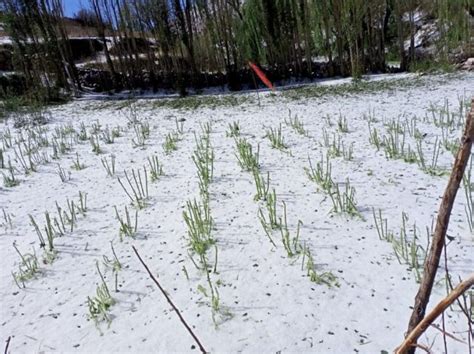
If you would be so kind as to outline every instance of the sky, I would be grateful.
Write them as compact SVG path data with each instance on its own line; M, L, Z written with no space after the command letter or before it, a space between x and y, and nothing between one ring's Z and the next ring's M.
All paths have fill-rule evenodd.
M69 17L73 16L81 7L87 7L88 3L88 0L63 0L64 10L65 15Z

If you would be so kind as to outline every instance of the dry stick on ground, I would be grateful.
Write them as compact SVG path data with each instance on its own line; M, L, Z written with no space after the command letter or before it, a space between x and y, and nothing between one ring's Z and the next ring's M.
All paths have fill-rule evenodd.
M469 159L474 137L474 97L471 102L471 109L467 116L465 129L461 141L460 147L456 157L451 175L442 200L437 218L436 226L433 237L430 249L425 261L423 274L418 292L415 298L415 304L410 319L407 333L412 332L415 327L421 322L424 317L427 305L429 300L439 264L442 250L445 243L445 239L448 226L454 201L465 171L466 166ZM414 354L416 347L412 345L404 350Z
M472 273L467 279L463 281L455 287L453 291L444 299L437 304L433 309L407 336L402 344L396 349L395 354L404 354L411 348L415 345L417 340L437 317L442 313L460 296L466 291L474 285L474 273Z
M11 336L10 335L6 341L6 345L4 353L6 354L8 353L9 345L11 340Z
M172 307L178 316L183 325L184 325L193 338L196 342L200 349L202 353L207 353L207 352L199 340L190 327L185 321L181 314L177 308L173 303L170 298L166 292L161 286L157 280L151 272L148 267L142 259L139 254L137 250L133 245L132 247L133 249L138 258L142 264L145 268L151 278L156 284L159 288L162 293L165 297L168 302Z

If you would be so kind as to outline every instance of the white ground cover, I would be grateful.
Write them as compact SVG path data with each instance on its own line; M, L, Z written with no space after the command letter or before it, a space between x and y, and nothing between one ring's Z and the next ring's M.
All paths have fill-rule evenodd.
M442 108L447 102L455 114L462 98L468 100L474 93L474 74L413 77L375 93L329 94L290 100L300 92L261 94L259 106L253 93L239 95L240 105L175 109L159 100L138 100L132 103L140 121L149 123L151 133L144 147L134 147L135 131L127 121L131 119L130 102L82 100L51 108L51 120L45 127L50 140L56 128L73 125L66 140L71 142L71 150L25 176L13 148L4 148L5 162L10 158L20 185L0 188L0 206L12 220L11 225L1 217L0 244L1 342L11 336L10 352L186 352L199 350L132 251L132 244L136 247L209 352L261 352L294 351L379 353L392 350L402 341L418 286L414 270L396 257L392 243L379 239L371 211L381 209L389 229L399 236L403 212L407 213L407 237L412 239L414 222L418 231L418 244L426 249L427 232L438 209L448 176L433 176L423 171L417 163L408 163L400 159L389 159L369 142L368 118L381 135L387 135L387 121L400 119L400 123L417 121L426 160L429 165L436 140L443 141L442 130L453 140L461 135L461 117L447 131L434 122L430 107ZM218 250L216 272L209 273L213 285L218 289L221 315L216 315L217 326L213 323L209 285L204 272L196 268L190 258L189 239L183 216L187 200L200 199L197 172L191 157L205 123L211 122L210 141L215 153L214 177L209 186L210 209L214 223L212 234ZM261 176L270 175L270 189L276 189L278 215L282 215L282 200L287 204L289 230L293 238L299 220L303 221L299 242L311 251L317 274L329 272L338 279L330 285L313 283L306 273L307 256L287 257L279 231L272 232L275 248L266 235L257 215L260 206L265 212L265 203L254 200L256 189L252 174L242 170L238 163L234 139L226 134L232 121L239 121L241 135L256 149L260 143ZM328 150L324 145L324 130L331 140L339 135L346 149L353 144L353 160L332 156L332 180L343 189L347 179L356 191L356 204L361 217L334 213L331 199L304 172L310 156L314 166ZM138 211L138 231L135 238L125 237L121 243L114 205L122 215L127 205L133 219L136 211L119 183L131 169L149 169L147 158L156 153L165 173L155 182L148 182L149 196L146 207ZM473 271L474 237L468 226L466 192L459 190L449 226L448 265L454 284ZM45 210L57 217L55 202L67 210L66 200L77 202L79 190L87 194L87 213L78 216L73 230L55 238L56 260L46 265L29 214L43 227ZM87 297L94 297L100 280L95 261L99 263L115 303L110 309L111 325L102 322L97 325L89 317ZM94 153L89 142L75 139L83 121L89 134L98 121L102 130L119 126L124 132L110 145L100 140L101 154ZM19 290L12 276L21 260L12 244L25 254L34 248L40 262L38 273ZM467 320L456 306L446 315L446 330L462 341L467 341ZM176 131L176 119L186 121L175 151L165 155L162 145L167 134ZM112 257L111 240L123 269L118 274L119 292L115 292L113 273L103 265L103 256ZM288 152L273 149L265 135L270 127L277 128L280 122ZM419 342L437 352L444 351L441 331L429 329ZM446 295L444 262L429 307ZM100 159L116 155L116 177L108 177ZM300 135L284 122L290 115L303 122L308 135ZM13 119L0 124L0 136L26 134L13 127ZM438 167L450 169L453 155L441 145ZM447 338L450 353L467 353L467 345ZM346 117L349 132L337 132L339 115ZM57 172L59 164L71 178L63 183ZM84 169L78 171L72 168L77 152ZM407 144L416 151L416 140L406 133ZM215 267L214 245L209 251L209 263ZM51 146L40 149L52 156Z

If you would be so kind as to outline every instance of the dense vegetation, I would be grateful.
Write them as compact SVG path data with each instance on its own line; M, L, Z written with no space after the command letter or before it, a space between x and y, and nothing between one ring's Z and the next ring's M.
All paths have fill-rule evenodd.
M75 16L83 24L93 27L97 38L103 48L104 61L94 64L104 85L100 89L147 88L174 88L184 94L189 86L197 88L227 83L230 89L239 90L246 83L252 83L252 76L248 70L247 62L251 60L264 67L272 79L303 78L338 75L358 77L365 72L386 72L388 59L400 60L400 70L407 70L419 60L415 54L416 16L422 12L435 19L440 36L436 44L437 61L447 62L452 48L462 48L463 52L472 53L470 20L474 13L474 0L224 0L89 0L87 7ZM1 8L7 32L14 42L16 70L23 73L26 87L50 97L57 95L58 87L70 92L81 89L81 78L85 71L77 68L64 24L61 0L2 0Z

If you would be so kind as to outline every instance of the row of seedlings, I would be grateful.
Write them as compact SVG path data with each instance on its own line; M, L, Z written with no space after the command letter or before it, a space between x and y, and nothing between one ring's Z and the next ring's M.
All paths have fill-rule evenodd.
M79 200L77 201L66 199L67 208L62 208L56 201L56 215L47 211L44 214L45 221L41 227L39 223L31 214L29 215L30 221L38 237L40 248L44 250L42 261L40 262L34 248L31 253L22 253L14 242L13 245L20 258L17 271L12 272L13 278L19 288L25 288L27 281L34 278L41 273L39 264L52 264L57 257L58 251L54 244L56 238L64 236L73 232L78 220L79 216L85 217L87 212L87 193L79 192Z
M337 285L336 277L330 272L317 273L312 254L307 246L300 241L300 230L302 225L302 221L298 220L296 231L293 235L289 227L287 217L287 208L286 203L282 200L283 215L278 215L277 208L278 203L275 189L270 190L270 172L262 176L259 158L260 145L255 150L248 140L234 133L234 135L231 128L230 132L226 135L234 137L236 146L236 157L239 164L242 169L252 174L256 189L254 200L260 204L258 211L258 217L266 235L273 246L278 247L275 241L274 233L279 232L281 237L281 242L289 258L293 259L302 255L302 267L304 267L310 280L318 284ZM286 151L287 147L281 132L281 126L275 130L270 129L266 134L271 143L271 146L276 149ZM302 132L303 127L301 122L296 118L291 118L290 114L290 125L295 125ZM238 122L229 127L238 126Z
M213 235L214 225L214 221L211 215L210 202L210 195L209 188L214 176L214 161L215 157L214 150L210 141L210 136L212 127L210 121L201 126L201 133L199 136L195 135L196 145L192 158L197 171L200 200L195 199L187 201L185 210L183 213L183 218L187 227L189 254L190 258L197 269L204 272L207 284L207 289L199 284L198 289L205 297L209 297L211 307L212 319L216 327L223 321L232 315L222 307L218 287L218 282L213 282L211 274L217 274L218 256L218 249L216 241ZM210 259L210 252L214 250L213 265ZM187 274L186 268L182 270Z

